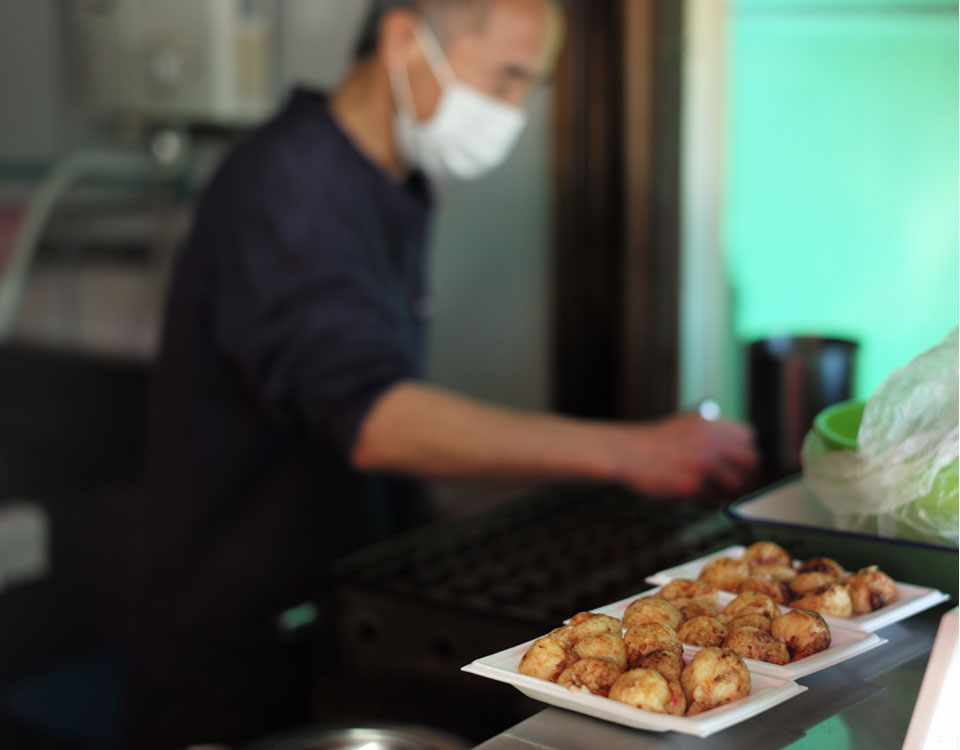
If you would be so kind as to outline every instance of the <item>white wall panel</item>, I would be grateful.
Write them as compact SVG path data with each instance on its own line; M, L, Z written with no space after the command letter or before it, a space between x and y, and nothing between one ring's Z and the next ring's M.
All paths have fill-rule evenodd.
M32 160L45 158L59 149L63 133L62 122L64 109L61 81L61 51L56 3L52 0L0 0L0 160Z

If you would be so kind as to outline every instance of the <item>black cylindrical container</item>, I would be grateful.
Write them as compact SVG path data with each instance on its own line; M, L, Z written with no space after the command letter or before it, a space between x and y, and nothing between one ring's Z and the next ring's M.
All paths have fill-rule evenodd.
M753 342L749 348L748 418L756 430L757 442L764 468L769 479L784 476L800 470L800 452L804 437L812 425L814 418L822 409L851 397L858 343L849 340L813 337L775 337Z

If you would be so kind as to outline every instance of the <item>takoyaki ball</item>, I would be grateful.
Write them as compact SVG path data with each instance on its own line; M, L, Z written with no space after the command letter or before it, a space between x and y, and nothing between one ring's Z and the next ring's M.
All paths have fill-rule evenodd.
M831 641L831 635L829 627L820 614L814 611L794 609L774 619L771 624L771 635L786 646L793 662L829 648Z
M552 636L548 635L535 641L523 656L517 670L522 674L553 682L557 680L564 671L579 659L569 646Z
M834 583L805 593L791 602L791 607L815 611L821 614L844 618L850 618L853 612L851 595L846 585L841 583Z
M708 603L698 601L683 606L680 611L684 621L692 619L695 617L704 616L717 617L718 611L717 607Z
M865 614L876 610L895 602L898 598L898 590L894 580L875 566L871 566L847 577L843 581L849 590L853 614Z
M566 626L558 629L550 634L572 647L580 640L584 638L605 633L620 634L622 630L620 620L606 615L586 612L582 612L573 617Z
M631 669L636 667L641 657L656 651L669 651L682 655L682 644L674 630L668 626L658 623L645 623L628 629L624 636L627 651L628 665Z
M609 697L622 703L653 712L682 716L686 709L686 700L680 684L669 679L653 669L637 668L624 673L617 680L610 689Z
M750 565L750 575L768 580L779 581L789 581L795 577L797 573L792 567L783 565L773 564Z
M785 665L791 662L792 658L786 646L782 643L774 638L771 634L762 631L765 635L769 635L772 640L768 645L765 661L772 664L779 665Z
M706 648L698 653L684 669L681 675L681 685L687 700L687 715L695 715L742 698L749 694L751 687L750 673L741 657L732 650L725 648Z
M675 579L664 585L656 596L672 603L678 608L688 604L698 602L707 603L717 606L718 600L717 589L713 585L700 581L694 581L686 579Z
M619 666L622 672L627 668L627 656L626 647L620 634L605 633L593 636L589 636L578 641L573 649L575 654L581 659L596 658L605 659Z
M728 635L743 627L753 627L764 631L769 632L771 626L772 618L761 614L748 614L730 619L726 624Z
M798 574L793 580L791 580L788 584L794 597L799 597L810 591L828 586L837 580L832 574L819 571L811 571Z
M701 647L713 647L722 645L728 633L727 628L714 617L700 616L684 622L677 631L677 635L683 643Z
M788 584L782 581L774 581L751 576L745 579L736 587L735 592L739 594L750 592L763 593L779 604L784 604L792 598Z
M792 560L789 554L781 547L773 542L765 541L761 541L750 545L745 551L743 555L743 560L751 565L779 565L792 567Z
M725 606L723 613L732 618L737 618L748 615L758 614L772 619L781 613L774 599L764 593L752 591L747 591L740 594Z
M638 664L638 668L642 668L653 669L659 672L669 679L679 682L680 676L685 665L682 655L671 651L656 651L640 657Z
M592 612L581 612L571 618L567 625L568 628L579 628L579 631L587 635L591 635L603 632L609 632L618 633L621 629L621 625L620 620L611 616Z
M588 611L582 611L571 617L567 623L567 626L575 626L587 621L595 618L598 614Z
M595 658L585 658L576 662L566 669L558 678L557 684L573 691L580 692L587 692L606 697L609 693L611 687L623 673L623 668L605 659Z
M628 629L636 625L653 622L665 624L675 629L683 620L682 614L673 604L666 600L658 597L643 597L632 602L627 608L622 619L623 627Z
M797 573L816 572L825 573L832 576L834 580L838 580L845 576L845 572L841 565L832 559L825 557L815 557L802 562L797 569Z
M784 666L790 662L790 655L785 645L773 637L769 632L753 627L745 626L730 633L723 645L737 653L742 657Z
M739 583L750 575L750 564L744 561L727 557L723 557L707 563L700 572L698 580L716 587L721 590L733 591Z

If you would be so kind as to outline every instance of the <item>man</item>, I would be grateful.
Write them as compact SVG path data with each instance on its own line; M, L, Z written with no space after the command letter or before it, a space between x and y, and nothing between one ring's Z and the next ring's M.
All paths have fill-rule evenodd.
M423 253L431 204L427 176L476 177L503 161L524 124L523 102L552 67L562 22L553 0L411 0L377 4L355 66L332 99L299 90L279 116L251 136L224 164L205 196L176 273L154 391L144 540L132 654L131 718L135 744L144 748L169 748L203 742L241 742L306 718L303 667L275 635L275 614L317 592L322 564L371 539L385 510L403 501L386 474L427 478L507 477L584 478L618 482L657 496L685 496L709 481L736 487L755 462L748 429L686 415L651 424L616 425L519 412L481 404L423 383Z

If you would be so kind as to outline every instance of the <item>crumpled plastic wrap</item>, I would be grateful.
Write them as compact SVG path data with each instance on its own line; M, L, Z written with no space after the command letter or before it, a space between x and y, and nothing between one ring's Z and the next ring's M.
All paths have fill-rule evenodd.
M802 450L803 482L833 514L838 528L939 544L958 545L958 452L958 422L960 418L958 396L958 329L954 329L941 344L892 374L867 402L859 432L857 451L832 451L814 430L807 434Z

